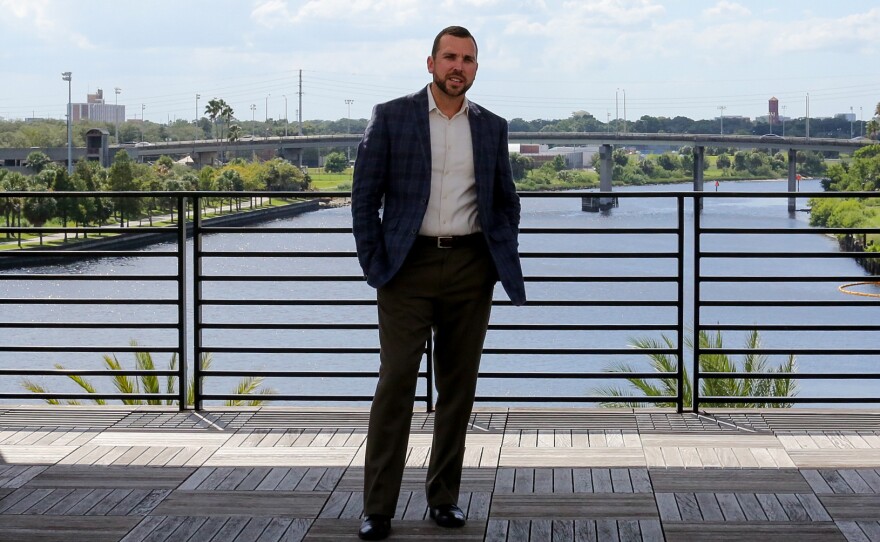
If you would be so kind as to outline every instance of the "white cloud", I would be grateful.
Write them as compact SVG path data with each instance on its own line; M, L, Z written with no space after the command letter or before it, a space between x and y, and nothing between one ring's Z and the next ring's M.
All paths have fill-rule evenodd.
M338 20L365 26L381 25L386 26L390 24L395 26L407 23L417 17L424 8L418 0L308 0L292 11L289 0L264 0L251 13L252 18L260 24L271 28L281 25L299 25L314 21L324 22Z
M748 8L738 3L725 0L721 0L714 6L703 11L703 15L710 18L725 17L749 17L752 13Z
M40 40L51 43L66 42L80 49L94 49L95 47L87 37L66 27L63 18L57 16L60 10L49 0L30 0L26 3L15 0L0 0L0 13L5 13L12 16L11 25L18 29L25 29L32 28L33 32Z

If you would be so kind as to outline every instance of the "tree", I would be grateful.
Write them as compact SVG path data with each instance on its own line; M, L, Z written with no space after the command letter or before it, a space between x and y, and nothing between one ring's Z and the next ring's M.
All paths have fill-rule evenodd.
M325 158L325 163L324 168L327 173L340 173L345 171L348 166L348 161L345 154L341 152L335 152L328 154Z
M728 169L731 165L731 161L729 155L725 153L721 153L717 158L716 165L719 169Z
M134 164L128 154L125 150L121 150L115 156L109 172L109 187L111 191L120 191L125 192L139 190L138 184L135 179L134 170ZM140 211L142 204L140 198L130 197L114 197L112 199L115 209L120 215L120 227L124 226L126 219L130 220L131 216L135 215Z
M26 197L22 207L22 212L25 218L35 227L40 228L50 219L55 215L57 207L57 203L55 199L51 197L42 196ZM38 192L48 192L48 186L42 182L36 179L32 179L31 186L29 191ZM43 233L39 232L40 245L43 245Z
M24 164L35 173L39 173L45 169L53 161L45 153L38 151L34 151L29 153Z
M518 153L511 153L509 156L511 166L512 174L514 181L520 181L524 179L528 171L534 167L534 162L531 158Z
M703 396L738 397L794 397L797 393L797 380L792 378L759 378L747 379L725 378L712 378L700 380L700 391ZM701 354L700 369L705 372L782 373L797 373L796 357L792 355L775 367L768 366L768 356L748 353L744 355L741 363L726 354ZM631 388L649 397L677 395L678 384L675 378L663 377L658 379L626 378ZM674 373L678 368L677 357L662 353L648 354L650 364L657 372ZM666 349L675 348L674 341L665 335L661 335L662 341L646 338L632 339L632 346L638 349ZM758 408L789 408L793 403L782 403L755 401L750 403L716 403L717 407ZM719 349L723 347L723 338L720 331L713 335L701 330L698 338L701 349ZM693 390L687 369L683 368L683 402L686 408L693 404ZM756 350L763 348L758 331L751 331L746 340L746 348ZM616 387L605 387L597 390L599 394L611 397L629 396L626 391ZM644 407L649 405L642 402L609 402L600 403L606 407ZM630 365L622 363L609 368L611 373L638 372ZM693 350L693 341L689 337L685 341L686 347ZM652 406L670 407L675 406L673 402L661 403Z
M241 126L237 124L233 124L229 126L228 135L228 141L233 142L239 140L243 134Z
M220 117L223 105L223 100L218 100L216 97L208 101L205 107L205 113L212 122L214 129L214 138L219 140L217 129L217 119Z
M112 376L112 384L118 392L128 394L146 394L175 393L177 387L176 377L172 375L167 376L164 387L157 376L143 374L135 378L119 374ZM264 378L252 376L240 379L233 393L239 395L252 395L263 396L277 393L272 388L261 388ZM150 352L134 352L134 365L136 370L145 371L155 371L156 366ZM124 405L171 405L177 401L169 399L163 403L160 399L125 398L120 400ZM80 375L67 375L71 380L89 394L97 393L96 387ZM112 371L123 371L123 365L115 355L103 355L103 365ZM225 401L225 406L258 406L264 403L264 399L255 398L248 401L238 399ZM21 386L33 393L48 393L47 389L32 380L24 379ZM195 404L195 398L193 381L191 377L187 387L186 402L188 406ZM211 353L203 353L199 360L201 370L208 370L212 362ZM177 354L173 353L168 364L168 370L177 371ZM45 399L47 403L57 405L62 403L56 399ZM103 405L107 402L102 399L92 399L95 404ZM55 364L56 369L65 370L64 365ZM72 400L67 403L75 406L80 401ZM131 341L132 346L137 346L137 341Z
M657 160L658 164L664 169L668 171L674 171L680 167L680 161L678 157L668 152L658 155Z
M550 163L552 168L557 172L562 171L566 169L566 164L565 160L563 156L559 154L556 154Z
M612 151L612 157L613 163L624 167L628 164L629 160L629 156L625 149L619 148Z

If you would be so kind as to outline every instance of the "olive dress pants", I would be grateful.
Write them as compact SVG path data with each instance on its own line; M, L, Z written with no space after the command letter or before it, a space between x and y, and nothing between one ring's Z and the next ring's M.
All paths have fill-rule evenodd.
M438 248L436 239L419 237L398 274L377 292L380 345L380 374L371 409L366 447L364 483L364 513L394 516L404 470L419 369L426 344L433 332L435 385L437 390L432 447L425 486L427 501L430 506L457 504L460 485L467 430L474 401L480 359L490 315L493 290L498 277L483 235L479 233L456 240L453 248Z

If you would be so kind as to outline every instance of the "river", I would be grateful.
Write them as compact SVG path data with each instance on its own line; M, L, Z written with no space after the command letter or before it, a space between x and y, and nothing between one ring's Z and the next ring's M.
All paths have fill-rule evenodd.
M675 226L675 200L664 198L621 198L619 207L607 213L583 213L578 198L523 198L523 227L632 228L633 234L576 236L522 235L522 252L581 250L598 254L592 259L523 260L526 275L674 275L676 268L673 260L620 260L598 257L605 252L674 251L675 236L650 237L637 233L642 228ZM493 312L493 323L667 323L674 320L674 308L646 308L499 306ZM294 282L208 283L203 291L206 299L372 299L375 293L362 282ZM0 286L2 297L124 297L153 299L174 297L173 282L62 282L2 280ZM174 307L6 305L4 321L168 322L176 319ZM704 309L703 323L857 323L878 321L880 305L875 303L857 308L802 308L786 309L724 308ZM808 213L787 214L786 199L707 199L701 221L707 227L739 226L777 228L808 228ZM236 332L207 330L204 336L206 344L269 346L376 346L376 331L263 330ZM213 322L375 322L375 307L214 307L205 308L204 319ZM175 344L176 331L133 329L64 330L16 329L6 331L3 344L123 345L134 339L141 345ZM373 370L378 365L375 355L216 355L211 368L266 370ZM207 274L298 274L355 275L360 271L354 258L267 258L206 261ZM675 286L634 281L625 283L528 283L529 299L675 299ZM492 330L486 347L622 348L630 344L634 332L512 331ZM207 250L354 250L350 234L293 235L267 234L219 234L206 237ZM610 358L542 355L532 356L485 355L483 371L599 371L625 361L639 371L648 367L645 355L635 354ZM706 284L706 294L723 299L843 299L836 283ZM594 394L598 386L621 385L620 381L540 380L482 379L478 394L496 396ZM172 258L114 258L25 270L29 273L83 273L108 275L173 273ZM714 249L736 251L759 243L767 250L837 252L836 240L818 235L725 237ZM796 346L857 348L876 338L865 332L833 333L764 332L761 336L766 347ZM297 381L274 378L265 383L280 393L371 395L373 379L305 379ZM101 354L0 354L0 367L50 367L58 361L71 368L101 368ZM877 357L800 356L799 372L873 372ZM788 274L792 260L724 260L704 266L704 274ZM349 208L332 208L265 224L264 228L350 226ZM801 380L799 395L873 395L874 381ZM811 259L808 272L800 268L794 273L836 276L866 274L852 259ZM781 181L721 182L719 191L783 192L787 182ZM76 386L65 377L36 377L37 381L53 391L77 391ZM213 393L231 392L237 379L211 378L207 388ZM688 184L614 189L622 191L683 191L691 188ZM20 391L21 382L6 376L0 383L0 392ZM724 333L725 346L744 346L743 334ZM801 181L802 191L822 191L817 181ZM687 247L686 280L691 283L692 247ZM170 354L155 354L156 364L165 367ZM123 365L132 366L132 354L117 354ZM101 389L110 389L108 382L92 377ZM691 226L692 213L688 205L685 226ZM143 250L169 250L167 245L156 245ZM659 339L659 332L638 334ZM688 307L691 287L687 285L685 299ZM686 325L692 325L693 316L686 314ZM807 202L799 198L797 208L804 208ZM495 299L505 299L500 286Z

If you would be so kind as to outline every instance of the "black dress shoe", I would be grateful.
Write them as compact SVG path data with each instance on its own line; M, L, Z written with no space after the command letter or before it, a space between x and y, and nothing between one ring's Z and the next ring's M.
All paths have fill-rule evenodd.
M435 507L430 507L429 514L431 518L435 521L438 526L449 528L459 528L464 526L466 522L464 512L456 505L443 505Z
M391 527L391 518L387 516L373 514L365 517L358 532L358 537L362 540L381 540L385 539L390 535Z

